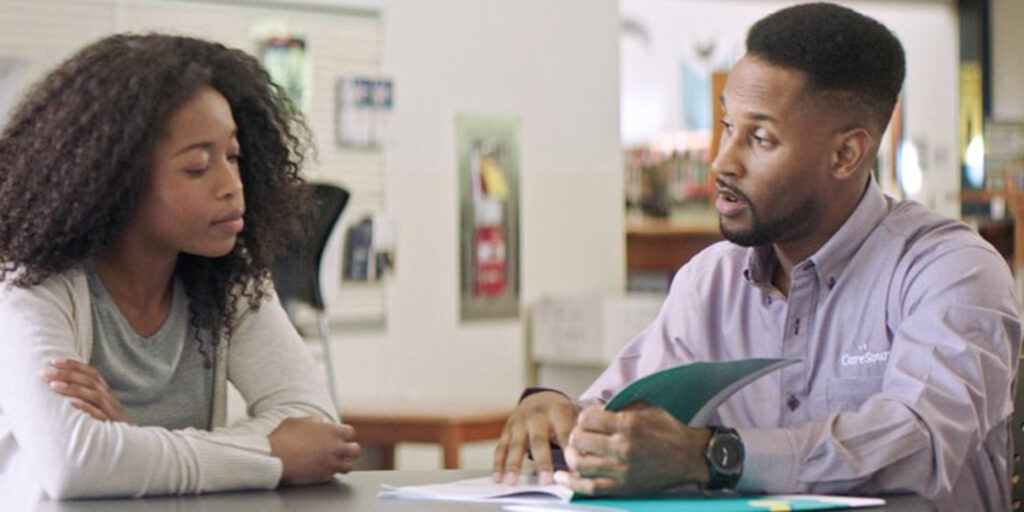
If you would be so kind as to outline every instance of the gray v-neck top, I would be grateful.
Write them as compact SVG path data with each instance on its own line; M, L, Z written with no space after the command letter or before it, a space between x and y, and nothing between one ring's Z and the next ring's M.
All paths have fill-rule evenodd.
M203 367L203 359L189 321L188 298L181 282L175 279L172 305L169 315L158 331L148 338L137 334L106 290L91 265L86 265L95 340L90 362L103 376L132 419L139 425L178 429L190 427L205 429L209 425L213 388L213 371Z

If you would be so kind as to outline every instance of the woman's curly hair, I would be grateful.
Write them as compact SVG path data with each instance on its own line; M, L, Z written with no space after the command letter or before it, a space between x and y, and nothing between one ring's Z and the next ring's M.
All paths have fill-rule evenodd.
M276 254L299 229L307 200L299 171L309 144L309 133L294 105L252 55L216 43L180 36L123 34L106 37L80 50L35 85L13 112L0 140L0 280L27 288L83 262L114 241L132 219L150 179L155 147L164 135L170 116L203 87L212 87L227 99L237 126L241 153L240 167L246 206L244 216L245 228L232 251L221 258L208 258L182 253L175 269L190 298L190 318L205 361L210 364L209 349L199 332L206 331L213 346L229 338L242 300L255 309L270 291L269 272Z

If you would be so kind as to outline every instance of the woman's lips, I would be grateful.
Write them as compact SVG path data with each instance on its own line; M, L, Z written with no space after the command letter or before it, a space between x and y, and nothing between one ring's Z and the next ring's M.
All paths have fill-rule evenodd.
M227 215L221 217L214 221L212 224L222 231L228 234L235 234L239 233L243 230L244 226L243 211L238 210Z

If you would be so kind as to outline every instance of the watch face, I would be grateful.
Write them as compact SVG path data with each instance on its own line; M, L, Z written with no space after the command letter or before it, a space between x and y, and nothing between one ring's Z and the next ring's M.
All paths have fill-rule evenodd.
M711 457L720 472L729 472L737 469L741 466L743 459L743 448L741 443L738 438L732 435L727 434L715 436L711 448Z

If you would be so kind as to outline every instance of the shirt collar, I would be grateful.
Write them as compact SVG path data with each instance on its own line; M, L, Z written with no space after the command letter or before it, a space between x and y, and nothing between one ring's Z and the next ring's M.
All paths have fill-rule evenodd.
M830 289L839 278L843 269L862 244L886 216L889 208L887 199L871 177L864 193L854 211L821 248L808 258L814 265L823 283ZM770 287L771 273L776 263L775 253L770 244L749 248L746 267L744 274L748 281L761 288Z

